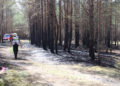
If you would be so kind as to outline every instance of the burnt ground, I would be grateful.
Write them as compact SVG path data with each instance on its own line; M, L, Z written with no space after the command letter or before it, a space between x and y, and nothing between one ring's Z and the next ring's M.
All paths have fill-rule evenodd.
M12 49L8 44L1 44L0 47L0 57L1 55L0 61L0 65L3 66L7 67L8 69L1 79L4 78L8 77L8 75L12 75L12 77L18 73L18 77L20 75L22 75L21 78L27 84L21 85L22 86L28 86L28 84L32 86L97 86L95 85L102 86L120 86L120 73L119 66L120 68L119 57L119 50L113 51L113 53L103 53L101 54L102 58L102 66L97 65L97 63L95 62L91 62L89 55L88 57L88 52L85 50L72 50L71 53L64 52L61 50L60 49L58 55L54 54L51 54L49 50L47 51L46 51L41 48L36 47L32 45L30 45L28 41L23 41L23 45L24 46L20 47L19 53L18 60L14 60ZM7 81L8 84L9 79L7 78L8 79L3 79ZM20 86L15 84L12 86ZM13 74L13 71L17 71L15 72ZM24 77L23 75L24 73Z

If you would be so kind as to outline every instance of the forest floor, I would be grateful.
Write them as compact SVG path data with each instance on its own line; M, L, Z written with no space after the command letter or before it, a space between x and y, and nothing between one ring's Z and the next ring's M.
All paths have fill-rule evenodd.
M77 51L73 50L72 53L73 54L70 54L66 52L59 51L59 55L53 54L52 54L48 51L43 50L42 48L38 48L32 45L30 45L28 41L24 41L22 47L20 47L18 58L18 60L14 60L13 52L11 47L5 44L1 44L0 47L0 66L4 66L7 68L9 68L4 73L0 75L0 86L120 86L120 77L119 62L114 65L117 65L116 68L107 66L105 67L96 65L94 62L94 64L89 61L90 60L85 61L86 59L84 58L89 58L88 55L88 53L83 51ZM118 61L120 59L119 54L120 51L116 51L119 53L110 55L110 56L117 58ZM105 55L109 58L109 54ZM82 58L79 61L78 60L78 58ZM73 58L77 59L73 61Z

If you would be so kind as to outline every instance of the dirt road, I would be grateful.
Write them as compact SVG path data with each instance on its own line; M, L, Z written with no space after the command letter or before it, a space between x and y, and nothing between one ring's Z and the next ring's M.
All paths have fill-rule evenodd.
M38 48L34 46L29 44L28 41L24 41L23 44L24 45L20 48L19 55L19 59L18 60L14 60L14 55L13 57L12 49L10 46L1 44L0 47L0 54L3 58L3 60L8 62L12 65L15 65L18 69L22 69L20 71L22 71L27 72L30 76L31 77L27 80L31 81L28 83L35 86L120 86L120 80L119 75L120 77L120 71L112 68L107 68L98 66L94 66L94 65L81 62L82 63L69 63L61 62L57 59L61 58L65 55L61 56L55 55L50 53L49 51L45 51L41 48ZM11 69L8 66L9 70ZM15 70L19 72L19 70Z

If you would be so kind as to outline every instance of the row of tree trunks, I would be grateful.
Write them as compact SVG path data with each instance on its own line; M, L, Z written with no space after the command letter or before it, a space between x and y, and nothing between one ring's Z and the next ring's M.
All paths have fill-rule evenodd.
M2 37L3 39L4 29L4 0L2 0L2 4L1 13L1 21L0 28L1 32L0 30L1 34L0 38L1 42L3 42Z
M101 59L100 55L101 49L107 49L112 48L112 44L113 40L114 39L116 45L116 41L119 40L114 38L118 35L114 35L113 38L113 25L112 21L113 17L112 10L112 4L113 2L108 0L104 1L100 0L84 0L86 1L80 0L50 0L52 1L46 0L33 0L33 2L31 2L35 4L30 5L29 10L30 10L29 14L30 30L31 38L31 42L32 44L36 44L38 46L42 46L44 50L51 49L49 50L53 53L58 53L58 49L61 48L65 51L69 52L70 54L72 44L76 45L75 46L75 48L79 49L79 46L81 46L81 41L86 48L89 48L89 55L91 58L91 60L95 60L96 59L95 54L95 50L98 54L98 61L99 63ZM117 34L117 28L118 22L117 24L117 19L115 19L115 27L114 34Z
M72 0L67 0L63 2L66 4L64 5L65 13L65 33L64 46L64 51L68 50L66 51L70 52L71 45L72 39L72 22L73 8L73 4L72 6L73 2ZM70 7L70 8L69 9L69 7Z
M3 40L3 36L5 33L9 33L13 31L13 22L12 11L8 4L9 4L9 1L7 0L0 0L0 42L3 42L2 38Z

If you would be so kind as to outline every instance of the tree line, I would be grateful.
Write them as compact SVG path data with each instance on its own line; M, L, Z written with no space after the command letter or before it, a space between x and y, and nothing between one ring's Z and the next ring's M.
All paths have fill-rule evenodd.
M120 5L120 0L69 0L26 0L23 5L26 9L25 11L27 12L30 31L30 36L31 44L35 44L36 46L43 47L43 49L48 50L48 49L53 53L58 53L59 48L61 48L65 51L71 53L72 48L76 49L80 47L81 46L89 50L89 57L90 55L92 61L96 59L95 52L99 53L97 57L99 62L101 58L100 56L100 52L104 51L108 52L108 50L112 50L113 48L117 48L119 45L119 39L120 41L119 32L120 34L119 26L120 20L119 16L120 12L119 13ZM13 11L14 10L9 7L15 2L12 3L8 0L0 0L0 40L2 40L2 37L4 33L8 32L12 32L13 28L13 17Z
M106 53L110 48L110 51L113 47L113 43L116 46L118 46L119 39L118 35L119 35L119 15L119 5L120 7L119 0L112 1L114 0L34 0L28 3L29 13L28 12L29 18L30 34L31 44L35 44L38 46L42 46L45 50L49 49L53 53L58 53L58 46L62 47L64 51L68 51L70 54L72 44L76 45L73 47L77 48L82 43L83 46L89 49L89 56L91 57L91 61L96 59L95 55L95 51L99 52L98 53L98 61L100 61L100 52L105 49L106 49Z
M14 3L9 0L0 0L0 42L2 42L3 35L6 33L12 32L13 30L13 14L12 16L13 12L12 14L12 9L10 8L13 4Z
M27 38L28 38L28 33L29 35L28 28L27 14L25 14L26 12L24 11L26 11L24 3L24 1L8 0L0 0L0 42L2 42L3 35L7 33L9 34L10 33L18 33L19 36L24 39Z

